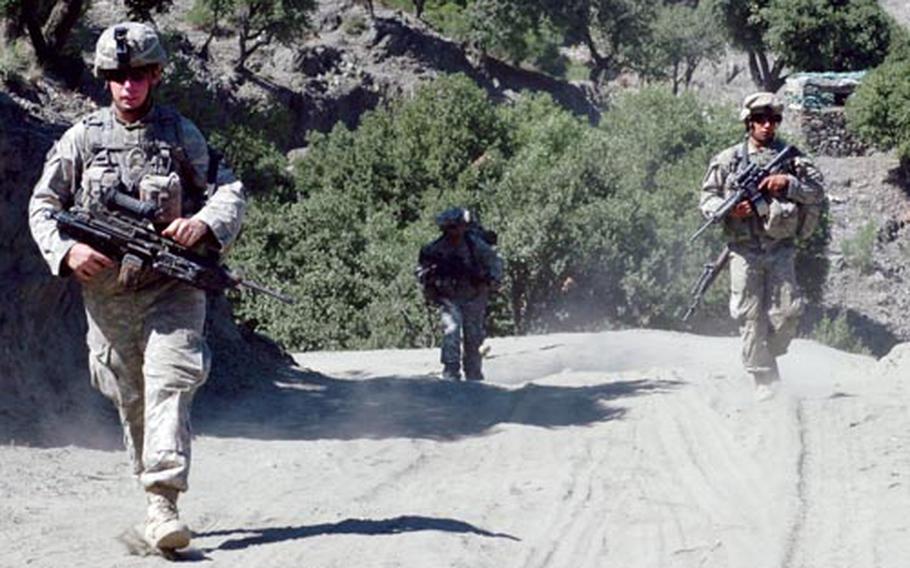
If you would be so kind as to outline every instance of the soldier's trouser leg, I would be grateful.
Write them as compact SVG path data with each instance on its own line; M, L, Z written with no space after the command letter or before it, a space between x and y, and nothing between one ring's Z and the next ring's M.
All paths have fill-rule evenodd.
M441 326L443 335L441 345L441 360L446 374L460 375L461 345L461 339L463 323L463 315L460 307L453 301L447 299L442 301L440 308Z
M140 474L143 468L142 459L144 432L144 394L142 374L142 343L140 322L134 317L132 303L116 296L108 298L86 293L84 297L88 325L87 340L89 351L89 366L92 385L113 402L118 411L123 429L124 442L135 475Z
M467 380L483 380L482 367L482 358L479 350L485 338L485 329L484 324L487 301L487 297L482 293L479 297L462 303L464 348L463 349L463 366Z
M748 252L744 253L732 252L730 260L731 293L730 302L730 313L740 324L742 343L742 359L745 369L758 380L771 375L775 368L774 358L769 350L768 341L769 324L764 304L766 295L766 271L760 254Z
M794 247L786 247L771 254L767 259L767 314L770 328L767 341L770 354L775 358L786 353L791 341L795 337L803 308L803 302L800 290L797 283L795 269L795 257L796 251Z
M145 487L160 486L186 491L191 455L190 407L195 392L206 380L210 367L210 355L203 336L205 317L205 295L202 291L177 282L169 282L149 298L144 319L145 352L143 370L145 381L145 438L143 454L144 468L139 480Z
M89 327L90 366L93 384L116 405L123 424L125 443L135 471L144 487L158 486L186 490L190 458L190 435L189 406L196 388L203 383L208 374L210 358L202 336L205 317L205 297L203 292L178 282L166 282L149 289L123 294L111 293L110 288L85 289L84 297Z

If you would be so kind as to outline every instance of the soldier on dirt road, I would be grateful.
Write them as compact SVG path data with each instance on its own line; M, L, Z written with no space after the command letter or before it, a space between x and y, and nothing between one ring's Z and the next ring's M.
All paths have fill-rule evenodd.
M824 198L823 177L808 157L799 156L786 163L781 171L764 178L759 187L771 203L767 217L761 217L747 201L740 202L724 221L724 230L729 244L731 283L730 313L741 325L743 364L754 380L759 398L771 397L779 384L780 377L776 359L785 353L796 332L803 306L803 299L796 280L796 240L808 238L816 227ZM740 115L746 129L744 140L718 154L711 160L701 188L700 210L708 218L733 191L731 184L737 172L751 163L761 166L769 163L785 146L775 135L782 120L783 105L773 93L757 92L745 98Z
M49 213L74 207L94 211L104 207L106 196L119 191L141 199L157 199L162 212L154 227L187 248L205 242L224 250L237 237L245 209L243 185L210 155L205 139L195 125L174 110L155 103L153 96L167 58L156 32L145 24L126 22L106 28L95 45L94 73L106 82L113 104L86 116L67 131L50 152L29 204L30 230L53 274L74 277L81 283L88 325L87 339L92 384L117 406L134 472L146 493L147 513L143 536L151 546L166 552L188 546L191 532L178 515L177 497L187 489L191 452L190 407L195 391L207 379L211 360L203 336L206 302L204 291L143 268L120 263L60 232Z
M420 250L417 273L427 300L439 307L443 334L441 350L441 361L443 365L443 379L456 381L461 379L462 365L466 380L483 381L481 347L485 337L484 323L490 292L498 289L502 278L502 261L492 246L492 232L483 230L472 218L471 212L462 208L450 208L437 215L436 222L443 234Z

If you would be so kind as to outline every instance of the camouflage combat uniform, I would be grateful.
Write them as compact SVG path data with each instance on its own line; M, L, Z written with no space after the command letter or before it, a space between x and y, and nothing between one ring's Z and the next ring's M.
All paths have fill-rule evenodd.
M459 243L454 245L445 234L421 248L418 266L426 275L422 280L427 299L439 306L443 337L441 347L441 359L444 379L460 379L462 364L466 380L483 380L481 355L479 350L485 338L485 315L491 289L498 287L502 277L502 262L495 250L483 239L479 230L473 229L467 231Z
M139 480L146 488L157 486L185 491L190 463L190 432L189 409L194 392L206 379L209 369L209 354L203 338L206 299L203 291L145 270L134 287L120 286L116 269L104 271L82 288L88 323L87 339L92 383L117 406L123 426L125 442ZM110 184L113 175L127 187L134 187L141 177L175 173L174 149L181 147L201 180L206 179L210 159L206 142L196 126L165 106L154 106L144 118L130 125L119 121L110 107L91 114L68 130L49 153L42 175L35 187L29 209L31 231L53 275L66 275L65 257L76 241L59 232L54 221L47 217L50 212L75 206L97 208L101 184ZM245 207L244 187L225 167L218 167L215 192L205 200L204 189L196 188L196 204L189 180L183 180L183 217L193 216L206 223L222 248L228 246L238 234Z
M730 313L741 324L742 342L742 359L747 371L755 377L757 382L772 382L777 376L776 357L785 353L796 332L803 306L803 299L796 280L795 256L796 252L795 242L809 227L800 212L802 207L818 206L824 199L822 175L809 159L801 156L792 160L783 171L789 176L789 185L784 196L771 199L771 221L766 222L754 215L744 218L727 217L723 223L731 252L730 266L731 282ZM750 162L760 166L767 164L783 149L784 144L776 141L768 147L759 148L748 140L722 151L712 159L702 185L700 208L706 216L711 215L732 191L731 184L736 172Z

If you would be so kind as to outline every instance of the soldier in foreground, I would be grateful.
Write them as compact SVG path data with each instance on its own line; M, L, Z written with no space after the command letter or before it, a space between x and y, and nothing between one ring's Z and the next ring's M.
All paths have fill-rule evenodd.
M191 532L178 515L177 498L187 487L191 451L190 408L195 390L207 379L211 360L203 336L206 300L204 291L145 268L115 260L60 231L50 214L71 208L92 211L104 210L112 195L126 195L161 204L153 226L163 235L188 248L204 243L224 249L237 237L245 208L244 188L228 170L210 159L207 144L196 126L173 110L155 103L153 95L167 58L155 31L142 23L122 23L104 30L96 45L94 73L106 82L113 104L83 118L63 135L48 155L41 178L34 189L29 209L31 232L54 276L73 276L81 283L87 319L90 374L93 385L112 401L118 409L133 470L145 492L148 510L143 535L150 545L165 552L188 546Z
M796 281L795 240L809 238L816 227L824 197L822 175L808 158L798 155L780 160L782 164L758 183L755 199L738 201L722 220L728 243L731 280L730 313L740 322L742 339L742 359L746 369L754 379L758 397L762 399L773 396L780 379L776 358L785 353L796 332L804 302ZM783 105L773 93L759 92L746 97L740 115L747 133L743 141L721 152L712 159L703 182L700 203L701 213L710 220L723 207L725 198L735 193L737 176L752 164L763 166L770 164L786 147L775 135L782 118Z
M443 234L422 248L419 255L417 274L427 301L439 307L443 332L441 349L442 379L456 381L461 379L462 364L466 380L483 381L481 347L485 337L484 321L490 292L499 289L502 277L502 261L494 249L495 237L490 231L485 231L472 218L470 211L460 208L451 208L437 215L436 222Z

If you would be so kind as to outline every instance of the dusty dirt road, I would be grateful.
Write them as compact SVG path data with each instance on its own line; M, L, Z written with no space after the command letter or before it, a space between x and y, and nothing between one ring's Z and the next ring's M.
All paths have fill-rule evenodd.
M786 386L776 399L757 403L738 365L738 340L646 331L493 339L485 384L444 383L427 375L437 369L435 350L300 354L297 362L318 372L292 371L262 380L264 386L224 405L195 408L197 437L191 487L181 509L195 531L194 548L181 559L218 567L566 567L869 568L906 566L910 551L910 417L907 413L910 345L900 346L881 362L798 340L781 364ZM0 446L0 567L144 567L166 565L164 559L133 554L121 537L143 517L142 495L131 479L115 427L81 433L82 442L64 447Z

